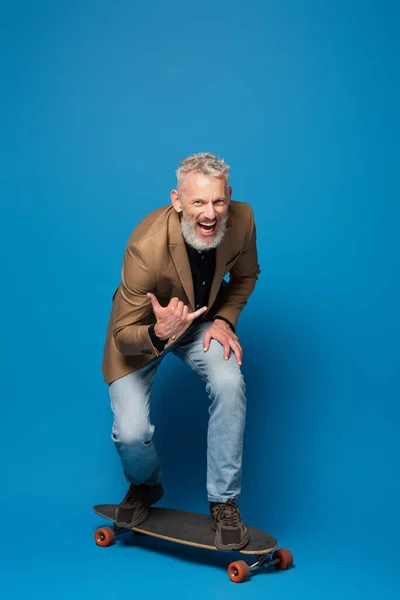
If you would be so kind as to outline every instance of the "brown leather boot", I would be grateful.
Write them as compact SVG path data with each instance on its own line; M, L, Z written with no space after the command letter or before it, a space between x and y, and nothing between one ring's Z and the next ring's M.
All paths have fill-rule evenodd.
M249 543L249 536L247 527L242 521L239 510L234 499L224 503L210 503L210 507L212 522L212 529L216 532L214 543L219 550L233 551L242 549Z
M149 514L151 506L161 499L163 495L163 485L160 483L155 485L147 485L149 484L138 485L130 484L128 491L121 503L117 506L115 516L117 526L127 528L131 528L137 526L145 521Z

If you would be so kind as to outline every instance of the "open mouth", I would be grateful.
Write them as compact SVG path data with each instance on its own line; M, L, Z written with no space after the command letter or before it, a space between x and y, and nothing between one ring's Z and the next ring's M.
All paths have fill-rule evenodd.
M198 223L198 226L200 230L203 234L209 234L213 233L216 227L217 222L216 218L213 222L209 223L202 222Z

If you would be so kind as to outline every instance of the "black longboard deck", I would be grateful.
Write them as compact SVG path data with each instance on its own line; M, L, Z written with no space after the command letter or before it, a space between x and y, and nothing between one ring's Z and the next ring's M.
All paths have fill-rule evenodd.
M146 521L137 527L132 528L133 531L183 544L217 550L214 544L214 533L211 528L211 520L210 515L165 508L152 507ZM278 543L275 538L259 529L248 527L250 538L248 545L239 552L246 554L268 554L277 548ZM96 514L115 523L115 516L116 504L95 505L93 509Z

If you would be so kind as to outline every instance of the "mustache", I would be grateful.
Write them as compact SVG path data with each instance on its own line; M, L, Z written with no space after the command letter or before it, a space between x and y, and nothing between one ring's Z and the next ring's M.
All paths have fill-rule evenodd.
M193 221L198 223L202 222L203 223L211 223L218 222L224 219L225 217L226 216L216 215L213 219L201 218L198 219L194 218Z

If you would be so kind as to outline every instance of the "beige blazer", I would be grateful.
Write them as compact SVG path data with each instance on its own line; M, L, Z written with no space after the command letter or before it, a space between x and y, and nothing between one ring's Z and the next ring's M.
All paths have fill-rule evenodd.
M171 205L156 210L147 215L132 232L125 250L120 283L113 297L112 308L107 330L102 363L102 371L105 382L110 383L137 369L156 356L161 355L152 344L148 331L149 325L156 322L150 301L145 294L150 291L154 293L161 305L166 306L173 297L177 297L190 307L190 312L195 310L194 288L188 256L180 227L179 215ZM210 292L208 311L201 317L210 322L216 314L225 317L234 325L254 288L260 272L256 244L256 232L253 213L249 205L241 202L231 201L228 211L229 219L226 234L216 251L216 269ZM164 351L187 330L187 324L177 335L167 341ZM222 287L222 280L230 272L230 282Z

